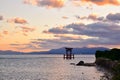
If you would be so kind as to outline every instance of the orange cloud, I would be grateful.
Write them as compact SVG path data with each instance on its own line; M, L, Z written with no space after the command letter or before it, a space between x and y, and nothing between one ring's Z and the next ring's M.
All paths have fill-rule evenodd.
M64 6L65 0L24 0L24 3L27 4L35 5L40 6L44 6L48 8L60 8Z
M7 35L8 33L8 31L3 31L3 34Z
M24 24L28 22L24 19L20 18L15 18L14 21L16 23Z
M28 36L28 34L27 33L35 31L35 28L33 28L26 26L21 26L20 28L22 29L22 33L24 36Z
M90 14L88 17L88 19L97 20L97 15L94 14Z
M35 30L35 28L31 28L26 26L23 26L21 27L23 32L31 32Z
M27 22L25 19L18 17L10 19L9 19L6 21L11 23L12 22L20 24L26 24Z
M38 1L39 0L24 0L24 3L27 4L37 5Z
M108 4L115 5L120 5L120 1L118 0L80 0L83 2L90 2L101 6L104 5Z
M71 0L71 2L72 2L74 6L82 6L83 4L83 2L82 4L80 0Z
M66 16L61 17L64 19L68 19L68 17Z

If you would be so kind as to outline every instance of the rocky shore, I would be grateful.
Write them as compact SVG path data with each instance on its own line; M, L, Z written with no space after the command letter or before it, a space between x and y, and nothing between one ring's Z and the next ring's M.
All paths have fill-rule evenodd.
M112 78L108 79L109 80L120 80L120 49L114 48L114 49L102 51L96 51L95 55L96 59L96 62L95 60L96 65L105 69L106 70L107 70L112 74L113 74Z
M120 80L120 49L118 49L114 48L114 49L102 51L96 51L95 55L96 59L94 63L84 63L84 61L80 61L77 65L76 63L76 66L92 66L101 67L99 68L104 69L105 72L107 69L108 73L112 74L113 75L109 75L105 74L101 80Z
M95 66L100 68L100 71L103 71L104 73L103 77L102 75L101 78L100 80L120 80L120 77L119 79L120 75L118 75L120 71L120 67L117 65L120 65L120 63L117 61L113 61L109 59L103 58L97 58L95 62L93 63L84 63L84 61L81 61L75 65L78 66L89 66L87 67ZM119 69L118 70L118 68L119 68ZM117 77L116 78L116 76L117 76Z
M113 61L109 59L103 58L97 58L95 62L95 64L106 69L110 71L112 71L112 70L118 63L118 61Z
M113 75L111 75L105 74L104 77L106 77L107 80L120 80L120 62L116 60L117 61L113 61L109 59L103 58L97 58L95 62L96 65L100 67L105 69L106 70L111 74Z

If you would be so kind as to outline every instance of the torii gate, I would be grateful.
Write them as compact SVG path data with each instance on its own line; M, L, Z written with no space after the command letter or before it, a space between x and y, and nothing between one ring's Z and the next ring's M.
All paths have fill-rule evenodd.
M66 54L64 54L64 59L74 59L74 54L72 53L72 49L74 48L65 48L66 50Z

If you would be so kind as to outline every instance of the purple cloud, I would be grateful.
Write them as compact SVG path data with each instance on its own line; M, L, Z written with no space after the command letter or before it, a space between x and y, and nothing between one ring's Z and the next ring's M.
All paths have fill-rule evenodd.
M111 21L116 22L120 22L120 13L113 14L111 13L107 15L106 18Z
M47 40L45 39L40 42L41 46L43 43L43 47L45 47L45 45L50 44L47 46L51 45L55 45L52 47L56 48L54 46L56 45L56 47L59 46L67 46L65 45L72 46L82 46L80 47L91 45L96 45L96 46L100 45L104 46L102 45L120 45L119 43L120 39L119 37L120 35L120 25L115 24L107 22L95 22L97 23L86 24L88 25L82 24L71 24L61 27L63 28L56 27L58 28L52 28L47 31L49 33L51 33L55 35L56 38L57 36L57 39L47 39ZM80 37L78 38L71 37L65 36L58 36L60 35L64 35L67 34L76 35L80 36L84 35L92 38L88 38L84 39Z

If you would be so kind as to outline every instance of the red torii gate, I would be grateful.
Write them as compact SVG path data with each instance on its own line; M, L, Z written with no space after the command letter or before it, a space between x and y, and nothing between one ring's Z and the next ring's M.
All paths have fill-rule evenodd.
M66 54L64 54L64 59L74 59L74 54L72 53L72 49L74 48L65 48L66 50Z

